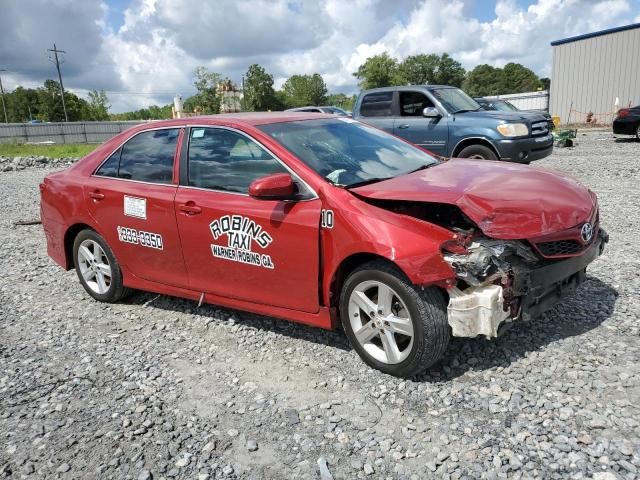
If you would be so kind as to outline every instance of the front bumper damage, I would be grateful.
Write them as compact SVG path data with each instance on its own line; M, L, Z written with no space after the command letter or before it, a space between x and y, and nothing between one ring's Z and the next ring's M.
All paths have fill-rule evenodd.
M524 243L516 241L499 241L486 238L479 239L468 246L468 254L445 253L444 258L452 266L458 279L457 285L449 290L448 319L453 336L470 337L484 335L488 338L496 337L516 320L528 320L538 317L576 289L586 276L586 267L602 253L609 236L603 229L599 229L598 234L580 255L559 260L543 260Z

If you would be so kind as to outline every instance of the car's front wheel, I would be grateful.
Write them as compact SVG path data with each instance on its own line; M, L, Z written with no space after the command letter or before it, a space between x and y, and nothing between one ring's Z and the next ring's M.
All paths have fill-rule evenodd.
M113 253L101 235L91 229L85 229L76 236L73 247L73 253L76 272L83 287L94 299L105 302L117 302L129 293L129 289L123 286L123 280L122 273Z
M462 158L478 159L493 160L498 160L498 158L494 151L490 148L486 146L482 145L470 145L461 150L457 157Z
M636 137L639 141L640 139L640 124L639 122L636 128Z
M383 261L374 261L366 264L355 270L345 281L341 294L340 313L343 326L351 345L367 364L386 373L400 377L411 377L430 367L440 360L448 346L450 331L447 320L446 303L442 293L436 288L416 288L398 268Z

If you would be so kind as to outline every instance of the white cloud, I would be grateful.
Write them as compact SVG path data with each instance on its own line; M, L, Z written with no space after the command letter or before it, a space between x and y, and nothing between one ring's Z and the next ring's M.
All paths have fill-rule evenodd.
M167 103L175 91L187 96L193 92L192 75L196 66L203 65L238 82L250 63L259 63L275 76L277 86L294 73L321 73L332 91L354 92L358 88L352 74L367 57L386 51L399 58L418 53L449 53L468 69L482 62L500 66L511 61L525 64L542 76L550 76L551 41L628 23L634 17L640 22L640 12L636 0L540 0L525 9L512 0L497 0L493 20L483 21L470 17L475 0L338 0L218 0L214 2L195 2L188 0L134 0L123 14L124 24L115 31L107 22L108 7L97 0L71 2L67 0L7 0L0 18L0 60L13 72L6 83L10 89L17 84L33 85L55 76L55 71L43 52L55 40L69 52L63 66L66 87L77 90L99 88L114 92L109 97L115 111L129 110L153 103Z

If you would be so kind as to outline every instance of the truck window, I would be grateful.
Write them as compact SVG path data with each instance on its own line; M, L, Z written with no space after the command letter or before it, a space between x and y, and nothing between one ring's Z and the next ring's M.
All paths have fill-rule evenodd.
M421 116L425 107L433 107L434 105L428 98L427 96L419 92L400 92L400 111L402 116Z
M362 116L371 117L392 116L392 104L393 92L378 92L368 94L363 98L360 109Z

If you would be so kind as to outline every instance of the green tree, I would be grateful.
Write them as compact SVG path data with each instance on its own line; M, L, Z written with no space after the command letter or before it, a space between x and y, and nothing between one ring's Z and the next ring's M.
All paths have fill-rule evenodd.
M500 93L518 93L535 91L542 86L542 83L536 74L531 70L518 63L507 63L503 69L504 75L505 87L506 91Z
M436 73L438 69L439 57L434 54L420 54L406 57L397 67L396 76L393 82L399 85L406 84L418 85L431 84L435 83Z
M363 64L359 66L358 70L353 74L359 81L359 86L363 89L368 89L395 85L398 80L398 62L386 52L382 54L367 58Z
M220 106L221 100L217 91L217 87L222 78L220 74L214 72L210 72L206 67L198 66L194 73L195 78L194 83L197 91L196 95L188 98L184 103L185 107L190 106L189 110L194 111L198 110L204 114L215 114L220 113Z
M282 89L287 100L287 104L292 107L298 107L310 105L322 105L326 102L327 89L326 85L320 74L316 73L310 75L293 75L285 82Z
M250 111L262 111L275 110L279 105L273 86L274 81L272 75L266 72L264 68L257 64L253 64L247 70L244 86L244 102L243 109Z
M6 94L5 98L7 109L7 114L9 122L26 122L33 119L39 118L39 110L38 93L36 89L26 89L20 86L11 92Z
M49 79L44 82L44 86L37 89L38 105L38 119L53 122L65 122L64 112L60 90L58 82ZM71 92L65 91L65 104L69 121L80 121L88 118L88 103L83 99Z
M168 104L163 106L152 105L146 108L134 111L112 114L109 117L110 120L115 121L142 120L149 120L170 119L172 115L172 104Z
M325 104L331 106L336 106L345 110L351 111L356 98L356 95L348 96L342 93L335 94L331 94L327 96Z
M477 66L467 74L462 87L465 92L472 96L477 96L496 95L505 93L505 79L503 70L486 64L482 64Z
M109 119L109 115L108 111L110 107L107 96L104 90L93 90L88 93L89 98L88 107L89 120L96 121L103 121Z
M408 57L399 64L393 81L395 85L411 84L415 85L428 84L437 84L457 86L461 86L465 76L465 70L462 65L447 54L445 53L439 56L435 54L421 54Z
M439 57L434 84L449 85L459 87L462 85L465 78L466 71L459 62L455 60L446 53L444 53Z

